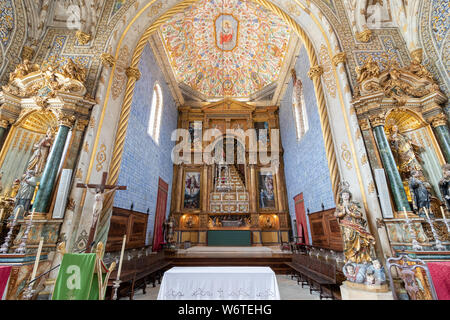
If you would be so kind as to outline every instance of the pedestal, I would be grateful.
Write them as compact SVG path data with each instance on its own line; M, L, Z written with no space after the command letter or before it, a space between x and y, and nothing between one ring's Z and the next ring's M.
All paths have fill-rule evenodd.
M393 300L393 294L389 289L387 285L377 286L367 286L363 284L353 283L348 281L344 281L340 287L342 300Z

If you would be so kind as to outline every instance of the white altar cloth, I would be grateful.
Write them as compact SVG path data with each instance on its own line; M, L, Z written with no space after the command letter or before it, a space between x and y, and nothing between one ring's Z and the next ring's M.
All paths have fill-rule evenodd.
M174 267L164 273L157 300L280 300L280 296L277 282L275 274L271 268L267 267Z

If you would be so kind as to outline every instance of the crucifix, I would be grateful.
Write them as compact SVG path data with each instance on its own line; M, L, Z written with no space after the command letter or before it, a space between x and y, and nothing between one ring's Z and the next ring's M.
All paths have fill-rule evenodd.
M103 207L104 195L108 194L117 190L126 190L127 188L126 186L110 185L106 185L108 173L104 171L102 179L101 184L88 184L78 183L76 186L80 188L86 188L88 192L94 195L95 199L93 210L93 219L88 239L86 253L89 253L91 249L90 244L93 242L97 226L98 219ZM110 190L106 192L105 190Z

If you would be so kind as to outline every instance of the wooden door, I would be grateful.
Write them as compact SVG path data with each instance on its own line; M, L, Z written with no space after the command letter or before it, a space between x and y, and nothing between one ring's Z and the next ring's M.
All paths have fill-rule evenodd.
M163 243L165 242L163 232L163 224L165 219L167 203L168 189L168 184L159 177L157 200L155 214L154 229L152 247L152 251L159 251Z
M297 227L297 234L299 238L299 242L301 243L310 244L308 234L308 226L306 218L306 213L304 204L303 193L301 193L294 197L295 206L295 210Z

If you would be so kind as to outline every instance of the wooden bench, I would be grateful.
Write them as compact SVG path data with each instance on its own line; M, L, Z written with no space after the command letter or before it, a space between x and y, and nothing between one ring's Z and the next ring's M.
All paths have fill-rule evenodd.
M341 284L343 279L340 273L337 269L335 261L323 261L309 255L301 254L292 254L292 262L284 263L291 268L291 277L297 276L297 283L302 285L302 289L306 283L310 289L310 293L319 291L320 299L327 298L335 299L336 297L333 293L337 287Z
M152 283L154 288L156 285L156 281L161 282L162 274L172 265L172 261L165 260L164 252L160 252L155 254L144 255L128 260L123 260L122 269L120 277L121 282L117 296L118 299L123 296L129 296L131 301L133 298L135 289L143 288L143 293L146 294L147 283ZM110 292L110 298L113 299L114 290L112 288L117 277L117 270L114 270L112 273L108 282L108 289Z

